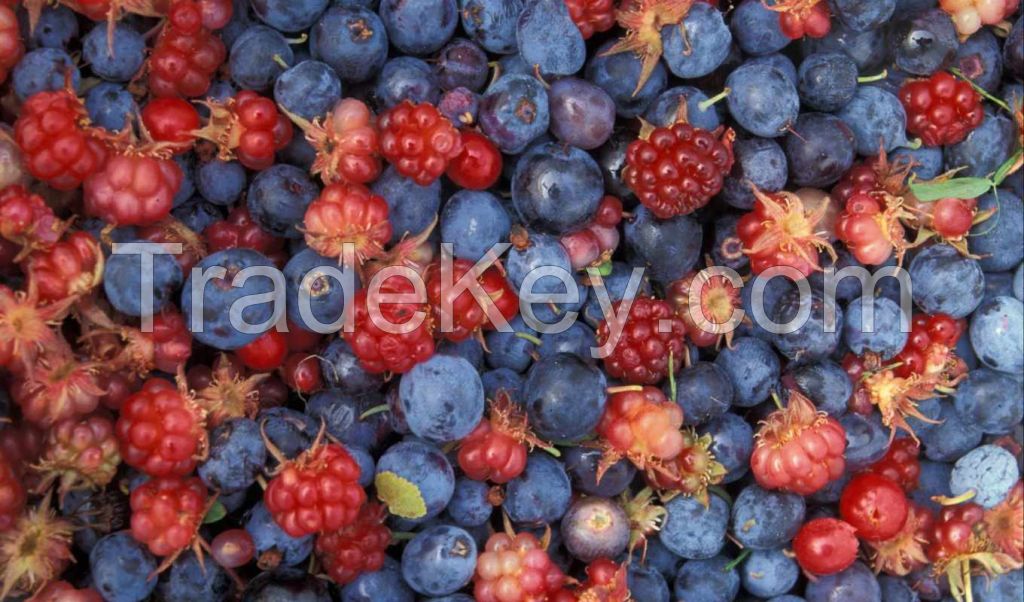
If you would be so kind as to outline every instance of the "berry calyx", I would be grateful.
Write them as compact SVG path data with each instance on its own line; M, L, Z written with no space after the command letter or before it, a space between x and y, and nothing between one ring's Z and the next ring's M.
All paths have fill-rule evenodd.
M678 455L666 463L665 470L648 471L645 476L647 481L653 488L663 491L676 491L700 501L705 506L709 505L708 487L721 483L727 473L725 467L717 460L710 448L713 442L712 436L707 433L699 436L693 428L683 428L681 432L683 440L682 448Z
M265 373L246 376L238 358L221 353L213 362L212 367L202 366L193 366L189 371L187 377L189 387L195 391L195 403L205 413L208 425L214 427L231 418L254 417L259 409L259 385L270 376Z
M381 172L379 139L373 114L364 102L352 98L345 98L338 102L333 109L323 120L315 119L311 122L286 111L289 118L303 130L306 139L316 151L316 157L310 169L311 173L320 176L325 185L343 182L354 184L367 184L377 179Z
M411 179L421 186L429 185L444 173L450 161L459 156L463 149L460 132L430 103L415 104L405 101L382 114L379 119L381 154L395 167L399 174Z
M757 275L772 267L788 267L794 269L805 277L822 269L819 263L819 250L825 250L835 258L835 253L827 238L826 233L815 230L825 217L827 202L813 209L806 208L800 197L790 192L765 193L752 186L756 200L753 210L741 217L737 224L737 234L743 244L743 253L749 256L752 274Z
M869 556L876 571L902 577L927 565L929 561L926 552L933 527L934 517L928 509L911 502L909 505L907 518L902 529L893 537L879 541L864 540Z
M203 412L190 395L165 379L151 378L143 384L143 388L125 401L115 428L120 447L120 453L125 463L152 477L185 476L192 472L198 459L206 452L206 434Z
M468 130L461 133L462 147L461 153L452 158L446 169L445 174L457 185L465 189L474 190L486 190L496 183L502 172L503 161L501 153L496 145L484 135L475 131Z
M359 289L353 297L353 330L343 332L343 337L351 346L364 370L373 373L385 373L400 374L408 371L416 364L429 359L434 353L433 323L430 314L431 309L425 298L420 302L381 303L378 295L390 295L393 300L397 295L416 296L415 285L406 277L399 275L385 277L379 288ZM371 311L377 312L375 316L371 316ZM376 292L371 298L371 290Z
M830 518L817 518L806 523L800 528L793 541L793 548L798 564L807 573L819 576L835 574L849 568L856 560L859 546L854 527L841 520Z
M726 275L712 275L703 270L698 272L693 272L669 285L666 295L685 324L689 339L699 347L719 345L723 342L730 348L735 329L729 327L734 324L736 310L742 309L741 291Z
M0 532L0 600L13 592L31 594L59 576L73 559L71 551L72 525L67 521L56 517L50 506L50 500L47 496L40 505L30 510L19 518L10 529Z
M489 414L461 442L457 457L459 465L468 478L481 481L488 480L497 484L503 484L519 476L526 467L528 449L534 447L549 448L549 444L539 439L530 431L525 411L513 401L506 390L499 390L489 405Z
M909 504L905 494L898 484L884 477L869 473L863 473L853 478L844 489L840 499L839 509L841 517L856 528L859 537L871 541L883 541L894 537L903 527L908 515Z
M515 533L507 523L505 532L492 534L477 558L476 572L474 576L474 597L477 602L541 602L559 590L566 578L560 568L552 562L547 552L550 535L548 531L541 540L529 532Z
M1024 562L1024 481L1019 481L1001 503L986 512L983 519L987 536L997 550L1009 556L1018 567Z
M206 485L197 477L184 478L176 477L151 478L135 488L130 495L131 519L131 534L138 541L146 545L151 553L159 557L175 556L196 543L199 525L208 509Z
M654 71L663 53L662 28L680 25L692 6L694 0L630 0L621 4L614 14L619 26L626 31L626 35L605 52L603 57L629 51L641 60L641 68L636 87L633 92L633 97L642 89Z
M347 244L355 255L351 260L360 262L383 255L383 249L392 236L392 227L389 219L389 209L385 200L360 184L336 183L324 188L318 198L308 205L304 219L304 231L306 243L320 255L344 260Z
M622 324L618 324L619 308L624 301L616 302L613 306L613 314L599 325L597 332L598 345L605 346L618 331L618 339L611 341L612 351L604 360L604 366L609 375L631 384L652 385L661 381L668 373L670 357L679 365L684 361L686 352L684 337L686 330L685 324L674 312L671 305L665 301L647 297L640 297L634 300Z
M338 585L345 585L355 580L359 575L380 570L386 558L386 550L391 540L391 532L384 524L387 514L385 507L377 502L370 502L363 506L354 522L336 531L323 533L317 537L315 549L328 576Z
M40 351L58 343L60 339L55 328L67 314L75 299L68 298L49 304L41 303L37 289L30 281L29 291L13 291L4 285L0 285L0 366L19 372L28 369Z
M98 406L99 397L105 393L99 386L99 365L78 358L65 341L59 339L57 343L47 348L47 352L39 356L34 363L23 371L15 374L10 387L11 398L20 406L23 418L42 427L47 427L58 421L90 413Z

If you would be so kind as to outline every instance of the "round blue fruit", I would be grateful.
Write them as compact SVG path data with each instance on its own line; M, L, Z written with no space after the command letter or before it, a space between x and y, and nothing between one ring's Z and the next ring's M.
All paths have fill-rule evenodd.
M598 165L589 154L579 148L553 143L549 143L534 148L523 154L518 161L512 181L512 200L519 215L528 227L552 234L563 235L580 229L591 221L602 199L604 190L603 179Z
M594 429L602 416L607 398L606 387L606 377L602 371L572 354L559 353L539 361L531 368L523 385L522 395L531 426L538 435L549 440L576 440L585 436Z
M680 495L675 497L665 504L666 515L658 535L659 541L674 554L688 560L708 559L718 554L724 546L730 511L729 504L717 495L710 495L707 505L692 497Z
M440 596L454 593L468 583L474 575L477 557L477 548L474 539L464 530L458 527L446 525L437 525L426 529L415 536L402 552L401 567L402 576L412 589L423 595Z
M766 491L754 483L744 488L736 498L731 513L730 531L741 544L753 550L771 550L787 544L796 534L803 522L806 508L804 498L796 494L777 491Z
M984 365L995 370L1019 376L1024 369L1024 303L1014 297L1000 296L986 302L978 308L971 318L969 333L971 343L978 358Z
M333 6L325 12L310 30L309 48L313 57L331 66L343 82L360 83L372 79L386 63L388 54L388 40L386 28L376 13L365 8Z
M972 450L958 459L955 463L950 478L950 489L955 497L974 491L974 496L971 501L985 508L991 508L1003 501L1016 484L1020 477L1020 470L1013 454L1001 447L994 445L982 445Z
M454 492L455 476L449 461L439 449L425 442L411 439L391 445L378 459L375 478L378 498L388 506L391 513L404 518L424 520L437 516L446 507Z
M562 463L544 452L534 451L528 457L526 466L522 474L506 484L505 497L502 508L514 523L532 526L537 526L558 521L569 508L572 492L570 480Z
M484 392L477 370L465 359L441 355L436 355L426 361L418 364L400 378L399 397L405 418L412 433L433 442L443 443L460 440L476 427L482 417L484 408Z

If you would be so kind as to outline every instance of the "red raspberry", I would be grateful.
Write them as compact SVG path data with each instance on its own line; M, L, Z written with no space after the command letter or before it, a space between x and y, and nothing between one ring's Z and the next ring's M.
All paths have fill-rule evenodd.
M173 204L174 197L180 189L184 176L182 170L173 160L134 154L115 154L110 157L105 167L92 175L84 183L84 207L87 214L102 219L109 224L124 225L149 225L168 217Z
M742 307L740 288L734 286L730 280L722 275L709 276L704 272L692 272L683 278L671 283L666 294L686 326L688 337L700 348L722 343L723 338L727 346L731 346L733 330L720 334L734 319L734 312ZM696 287L698 303L690 304L690 294Z
M921 138L926 146L941 146L955 144L964 140L969 133L981 124L984 118L984 112L981 105L981 97L967 81L958 80L946 71L938 71L926 80L914 80L904 83L899 92L899 97L907 114L907 131Z
M293 461L284 460L278 472L269 483L264 493L265 505L277 524L291 537L303 537L311 534L337 531L351 524L357 519L360 509L366 501L366 493L359 484L360 466L340 444L321 444L317 442Z
M101 169L106 160L107 150L89 125L88 114L81 100L68 90L40 92L33 95L21 105L19 117L15 123L15 139L24 156L26 167L32 176L59 190L66 191L78 188L84 180Z
M677 456L665 464L664 469L649 471L645 475L648 483L655 489L676 491L699 500L706 506L708 505L708 487L720 483L726 474L726 470L710 450L713 440L710 434L699 435L691 428L684 428L681 432L683 441L681 450Z
M854 528L846 522L832 518L818 518L805 523L793 539L793 549L798 563L805 572L819 576L834 574L848 569L856 560L859 547Z
M10 529L21 514L26 502L26 494L20 478L17 475L5 455L0 450L0 532Z
M353 297L353 330L343 332L343 337L352 347L364 370L373 373L384 373L401 374L411 369L414 365L430 358L434 353L435 347L429 307L425 299L420 302L387 303L379 302L378 323L382 317L388 327L385 331L372 320L370 313L370 289L359 289ZM408 279L397 275L386 278L379 288L380 293L388 295L411 295L415 293L415 285ZM421 320L413 329L409 321Z
M167 25L177 31L190 34L199 31L203 26L202 12L198 3L191 0L174 0L167 11Z
M884 457L866 469L866 471L885 477L897 483L908 493L917 489L920 475L920 466L918 457L920 452L919 444L910 437L902 437L894 440Z
M501 153L497 146L486 136L476 131L466 130L461 133L463 149L449 164L445 173L459 187L472 190L486 190L496 183L502 172L503 161Z
M189 151L195 138L193 131L199 129L199 114L191 103L180 98L172 97L150 99L141 112L142 122L152 139L159 142L166 142L175 144L177 153Z
M884 150L879 155L867 158L852 167L837 183L832 190L831 198L844 207L856 193L864 193L880 199L884 206L888 206L895 197L905 196L908 191L907 183L913 163L909 157L903 156L890 162Z
M489 416L483 419L461 442L457 458L460 467L469 478L481 481L488 480L497 484L506 483L520 475L526 467L528 447L548 447L546 443L537 438L529 429L526 414L521 407L514 402L505 390L499 390L490 404Z
M293 132L291 122L279 112L273 100L248 90L238 92L234 99L233 111L237 118L237 134L232 127L231 136L231 145L240 163L249 169L262 170L272 165L275 161L275 153L285 147L290 142Z
M192 337L183 315L175 309L166 308L153 316L153 329L151 333L140 332L141 336L147 338L152 346L152 368L166 373L173 374L187 361L191 354L192 346Z
M364 186L357 184L338 184L326 186L318 198L308 205L304 218L305 240L310 247L322 256L342 259L345 244L352 244L359 262L382 255L384 247L393 235L387 203L382 197L372 193Z
M76 357L67 343L59 339L47 348L46 353L39 356L34 363L12 379L10 390L11 397L20 406L23 419L46 428L60 420L90 413L97 408L100 396L105 392L99 386L97 365L85 362Z
M154 45L148 61L149 71L149 90L155 97L170 97L174 96L195 97L205 94L216 71L225 60L227 53L224 45L220 38L203 28L191 33L183 32L173 27L164 29Z
M95 288L102 280L104 262L103 253L97 241L88 232L79 231L70 234L62 241L45 250L33 252L29 257L26 266L26 272L32 283L37 288L40 300L51 301L58 301L86 294Z
M258 251L279 265L286 263L288 255L285 249L285 241L275 237L264 230L252 219L248 209L244 204L238 204L228 215L225 219L209 225L203 232L203 237L207 240L210 253L235 248L246 248Z
M895 536L883 541L873 541L865 540L865 547L876 571L900 577L905 576L914 571L924 568L929 562L925 550L929 542L934 526L934 517L928 509L911 502L908 507L908 515L903 527Z
M381 171L379 142L373 114L364 102L352 98L345 98L338 102L322 123L318 120L310 122L296 115L288 115L304 132L306 138L318 153L311 168L312 173L320 176L325 184L344 182L356 184L367 184L377 179Z
M683 451L684 438L680 430L683 420L683 412L678 404L667 399L660 389L650 386L642 387L628 386L612 389L602 417L596 429L597 434L605 440L610 448L601 462L597 472L599 480L606 469L623 457L627 458L642 470L654 471L664 469L664 463L673 460Z
M19 62L24 52L24 48L20 36L18 20L12 7L0 4L0 85L6 80L8 72Z
M704 206L721 190L725 176L729 173L734 161L732 146L735 134L731 129L710 132L681 121L669 127L660 127L630 144L626 154L626 165L622 174L624 182L656 217L663 219L688 214Z
M131 517L131 534L138 541L146 545L151 553L159 557L169 556L180 552L193 543L207 508L207 490L203 482L197 477L184 478L176 477L161 477L150 479L135 488L130 497Z
M580 31L585 40L589 39L596 33L607 31L615 25L615 4L613 0L565 0L570 16Z
M20 185L15 184L6 187L0 193L0 236L19 245L26 250L46 249L58 242L66 227L64 223L58 219L40 196L30 192Z
M927 551L928 559L938 565L949 561L958 556L970 553L975 543L974 526L982 521L985 513L983 508L973 503L969 502L943 508L934 524Z
M621 333L618 340L612 341L613 347L611 354L604 359L604 366L609 375L631 384L657 384L667 375L670 355L677 366L681 366L685 358L685 324L675 314L671 306L665 301L644 297L635 298L623 325L615 324L622 300L613 305L613 315L600 324L597 331L598 344L603 347L620 325Z
M756 436L755 448L751 457L750 467L759 485L767 489L780 489L806 496L814 493L843 474L845 467L846 434L844 428L833 418L822 412L817 411L814 405L799 392L791 389L787 407L774 412L763 422Z
M45 489L59 479L61 493L84 488L102 488L113 480L121 460L114 431L114 424L110 419L100 415L94 415L83 419L72 418L59 421L50 428L47 435L44 452L37 469L46 474L43 481Z
M93 588L80 589L75 589L72 585L65 581L56 581L49 584L33 596L28 602L103 602L102 597Z
M572 268L582 270L588 267L598 267L607 262L618 247L620 236L618 225L622 219L623 209L621 201L616 197L608 195L603 198L595 215L593 222L583 229L563 236L559 241L569 254Z
M333 582L339 585L345 585L355 580L359 575L379 570L383 565L391 538L391 532L384 524L387 514L384 506L374 501L364 505L353 523L336 531L323 533L316 538L316 551L324 569Z
M474 583L474 599L478 602L542 602L559 591L565 581L565 577L561 570L549 557L547 550L549 535L542 540L527 532L515 534L509 526L504 533L495 533L488 538L483 552L478 555Z
M400 174L411 179L421 186L428 186L444 173L450 161L459 156L463 147L459 131L432 105L426 102L415 105L408 100L381 114L379 121L381 152Z
M193 399L179 389L172 383L160 378L151 378L145 382L141 390L125 401L115 427L122 457L125 463L152 477L184 476L192 472L196 464L196 459L205 448L206 436L203 413Z
M940 7L950 15L956 28L962 39L965 39L979 30L984 25L995 25L1011 16L1017 9L1020 4L1019 0L940 0Z
M462 291L454 297L457 287L454 285L473 270L474 262L456 258L451 264L451 270L446 279L443 275L440 260L430 263L424 275L428 301L431 305L437 334L450 341L463 341L485 329L492 329L496 327L488 315L488 311L497 311L506 321L510 320L518 313L519 299L498 265L492 265L483 270L475 279L479 287L478 292L471 288ZM474 295L479 292L479 299Z
M839 507L841 517L857 529L858 536L866 540L883 541L895 536L903 527L907 517L909 503L904 492L896 482L873 473L862 473L851 480L842 491Z
M831 28L830 13L825 0L776 0L772 3L763 3L765 7L779 13L779 22L782 33L791 39L797 40L806 36L813 38L821 38L828 34Z
M743 244L743 253L749 256L752 274L757 275L772 267L791 267L806 277L816 270L820 270L818 250L823 249L834 255L834 251L829 243L825 233L815 230L825 216L826 202L813 209L806 208L800 197L790 192L764 193L754 188L756 200L753 210L741 217L737 224L737 235Z

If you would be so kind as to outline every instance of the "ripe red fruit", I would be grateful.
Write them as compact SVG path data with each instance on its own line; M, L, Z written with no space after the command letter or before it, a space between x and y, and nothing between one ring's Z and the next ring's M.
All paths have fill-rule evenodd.
M113 422L100 414L81 419L71 418L57 422L48 431L43 455L36 469L44 474L42 487L47 488L54 482L59 481L59 489L61 493L84 488L103 488L114 478L121 460Z
M585 228L563 236L559 241L569 254L571 264L574 269L581 270L590 267L597 267L610 260L620 241L620 233L618 226L623 216L622 202L614 196L607 195L602 198L592 222Z
M264 372L271 371L282 365L288 352L288 347L284 334L275 329L271 329L252 342L240 348L236 352L244 365L253 370Z
M203 232L203 237L207 240L210 253L233 248L246 248L258 251L279 265L283 265L287 260L288 256L284 246L285 241L275 237L264 230L252 219L246 204L238 204L228 215L225 219L209 225Z
M97 365L75 356L69 345L60 338L46 348L46 353L40 355L32 365L15 374L10 386L11 397L19 405L24 419L42 427L47 427L60 420L90 413L97 407L100 397L104 392L99 386Z
M323 385L321 370L318 358L308 352L295 352L287 357L281 371L284 382L290 388L301 394L311 393L320 389Z
M459 131L430 103L413 104L409 101L405 101L383 113L379 119L381 154L395 167L399 174L411 179L421 186L427 186L443 174L450 161L461 153L463 147Z
M338 183L325 187L318 198L308 205L304 218L305 240L310 247L322 256L342 259L346 243L354 246L355 258L360 264L366 259L379 257L392 235L392 229L387 202L380 196L372 193L364 186L357 184L346 184Z
M813 38L821 38L828 34L831 28L830 13L825 0L778 0L772 4L764 3L764 7L779 13L779 22L782 33L790 39L797 40L806 36Z
M819 250L825 250L834 256L834 251L828 241L825 232L815 230L826 214L827 203L823 203L813 210L806 208L800 197L790 192L764 193L754 188L756 199L753 210L741 217L737 224L737 235L743 244L743 253L749 256L752 274L757 275L772 267L790 267L806 277L816 270L821 270L819 262Z
M658 218L665 219L690 213L704 206L721 190L725 176L729 173L734 161L732 146L735 134L731 129L709 131L681 122L668 127L655 128L650 134L631 143L627 149L623 180L643 204Z
M793 549L798 563L805 572L820 576L838 573L850 567L856 560L859 546L854 527L843 521L832 518L817 518L804 524L793 540Z
M197 0L196 3L199 6L202 18L202 26L210 30L217 30L226 26L230 20L233 14L233 4L231 0Z
M344 182L355 184L367 184L377 179L381 171L379 140L373 114L364 102L353 98L346 98L339 101L323 121L316 120L309 122L296 115L288 115L304 132L307 140L316 151L316 157L311 167L311 173L319 175L325 184Z
M978 31L984 25L996 25L1013 14L1020 4L1019 0L940 0L940 7L950 15L958 33L964 39Z
M640 469L653 473L658 470L667 470L664 465L678 456L684 448L684 438L680 430L683 420L682 408L673 401L667 399L662 391L656 387L629 386L612 389L601 419L596 429L597 434L607 442L608 448L598 467L597 476L599 481L606 470L622 458L627 458Z
M481 481L488 480L497 484L506 483L520 475L526 467L528 447L538 446L545 447L549 444L538 439L529 429L526 415L522 408L513 402L506 391L500 389L490 404L489 416L483 419L461 442L457 457L460 467L469 478Z
M284 460L275 476L270 481L264 493L264 503L277 524L291 537L303 537L310 534L336 531L353 523L366 500L366 493L359 484L360 466L340 444L321 444L318 440L311 448L301 454L294 460Z
M178 262L183 274L188 274L193 266L208 253L205 240L183 223L175 218L171 217L154 224L137 228L136 233L141 240L161 243L166 246L177 244L181 245L179 253L172 253L172 257ZM170 246L169 250L175 248Z
M872 473L864 473L855 477L847 484L841 496L839 508L841 517L856 528L858 536L867 540L879 541L888 539L896 535L903 527L908 514L908 501L903 491L897 483Z
M155 223L169 216L173 201L181 186L184 175L180 167L173 160L131 153L111 155L104 168L91 175L84 183L84 207L87 214L101 219L110 224L123 225L146 225Z
M237 126L240 131L237 135L237 148L234 148L235 140L231 142L240 163L247 168L255 170L265 169L274 163L276 151L281 150L290 142L293 132L291 122L279 112L273 100L244 89L235 96L233 111L237 118ZM235 131L231 133L232 137L236 137Z
M359 575L380 570L384 563L387 549L391 539L391 532L384 524L387 514L383 505L375 502L371 502L364 505L353 523L336 531L323 533L316 538L316 551L324 569L332 581L339 585L345 585L355 580Z
M115 427L122 457L125 463L152 477L184 476L192 472L196 464L196 458L205 450L206 436L203 412L186 392L180 390L172 383L160 378L151 378L145 382L141 390L125 401Z
M910 437L901 437L893 441L884 457L869 467L866 471L885 477L899 484L905 492L911 492L918 487L920 472L919 454L920 450L919 444Z
M750 463L751 469L759 485L767 489L780 489L806 496L820 490L830 482L842 476L845 466L846 432L837 420L818 410L804 395L791 389L786 407L775 411L764 421L756 436L756 442Z
M657 384L667 375L670 355L677 367L683 365L686 351L684 338L686 329L684 324L666 301L645 297L635 299L626 317L617 341L612 341L613 347L611 354L604 359L604 366L609 375L631 384ZM618 301L613 306L614 314L600 324L597 330L598 345L603 346L607 343L618 325L611 322L618 322L619 307L625 301Z
M474 262L463 259L455 259L451 264L451 270L446 276L442 272L441 260L437 260L429 265L424 275L427 297L433 313L435 332L440 336L451 341L463 341L485 329L492 329L496 327L490 318L488 311L495 311L507 321L512 319L518 313L519 298L499 267L491 264L473 279L470 275L474 267ZM475 280L476 285L460 291L461 285L455 285L465 277L469 280Z
M645 476L648 483L655 489L662 491L667 490L676 491L696 499L706 506L709 504L708 487L720 483L727 473L726 469L715 457L710 448L714 441L710 434L698 435L694 429L687 427L681 431L683 443L681 451L677 456L666 463L665 468L647 472Z
M0 85L6 80L8 72L19 62L24 52L24 48L20 36L18 19L12 7L0 4Z
M889 259L895 248L901 260L905 246L904 241L905 230L898 219L905 215L898 206L887 208L882 200L865 193L857 192L851 196L835 224L835 234L847 247L859 262L869 265L880 265Z
M167 22L168 26L182 33L195 33L203 26L202 13L200 9L199 4L190 0L176 0L170 6L167 12Z
M131 534L138 541L146 545L151 553L160 558L181 552L195 540L199 526L207 510L207 490L200 478L159 477L150 479L135 488L130 495L131 519Z
M70 90L40 92L28 98L21 106L18 118L14 125L15 141L22 152L25 165L31 175L58 190L66 191L78 188L84 180L101 169L106 160L107 150L96 131L89 125L88 114L81 100Z
M30 192L20 185L10 185L0 191L0 236L18 245L24 250L38 250L48 248L59 241L67 225L57 218L41 197Z
M907 131L921 138L926 146L941 146L955 144L964 140L969 133L981 124L984 118L981 97L967 81L959 80L945 71L936 71L929 79L907 81L900 89L899 98L907 114Z
M501 175L503 163L502 155L497 147L491 140L481 133L467 129L461 135L463 150L451 160L445 173L459 187L472 190L484 190L493 186Z
M174 96L195 97L205 94L215 73L227 56L227 52L220 38L204 28L191 32L184 32L174 27L164 29L154 45L148 61L149 75L149 90L155 97L170 97Z
M34 252L29 257L25 269L28 276L38 291L40 300L57 301L85 294L94 289L102 280L104 261L102 250L92 235L84 231L78 231L70 234L62 241L44 250Z
M864 541L869 557L876 571L902 577L927 565L928 561L925 549L929 543L934 523L934 517L929 509L910 502L907 519L899 533L892 537L883 541Z
M561 570L550 558L547 552L549 533L541 540L531 533L525 532L515 534L509 525L504 533L495 533L488 538L483 551L477 558L476 572L474 576L474 599L478 602L526 602L546 600L563 586L565 577Z
M0 451L0 532L10 529L20 515L25 505L26 495L21 480L15 472L5 455Z
M570 16L580 31L584 40L590 39L596 33L607 31L615 25L615 4L613 0L565 0Z
M385 303L376 296L370 297L370 289L359 289L353 297L353 330L343 332L343 337L352 347L364 370L373 373L383 373L402 374L433 355L435 349L429 305L424 297L420 302ZM412 295L416 292L414 284L407 278L395 275L386 278L376 292L386 295ZM385 321L387 329L382 329L371 317L371 305L375 307L373 311L379 312L376 322Z
M931 533L931 543L928 548L927 552L929 560L938 565L951 561L957 556L971 553L974 541L974 527L981 522L985 514L984 509L976 504L968 502L942 509Z
M243 566L253 559L255 552L255 544L247 529L229 529L218 534L210 543L210 554L220 566L231 569Z
M174 143L179 146L177 152L183 152L188 150L195 137L193 132L199 128L199 114L192 104L180 98L173 97L153 98L143 108L141 112L142 123L154 141Z

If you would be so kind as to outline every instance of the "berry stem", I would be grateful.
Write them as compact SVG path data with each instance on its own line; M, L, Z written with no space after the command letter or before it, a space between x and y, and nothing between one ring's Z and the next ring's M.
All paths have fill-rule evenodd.
M923 144L922 138L914 138L913 140L910 140L902 146L909 149L914 150L921 148Z
M721 571L726 572L733 570L747 558L751 553L751 549L744 549L737 558L732 561L723 567Z
M783 410L785 409L782 403L780 398L777 393L773 391L771 394L772 399L774 403L779 410Z
M677 388L674 373L674 352L670 349L668 361L668 374L670 390L670 398L673 402L677 402Z
M277 64L282 68L286 70L290 68L290 65L278 54L274 54L272 57L273 61Z
M967 83L980 95L1008 113L1013 114L1013 111L1009 105L1002 100L992 95L986 90L978 85L972 80L964 75L960 69L956 68L953 68L949 71L954 75Z
M416 535L416 533L410 532L396 532L392 531L391 534L391 539L393 543L412 540Z
M948 497L940 495L934 496L930 499L935 502L943 506L952 506L967 502L974 498L977 492L973 488L958 496Z
M521 332L517 332L515 335L517 337L528 341L532 343L537 346L542 346L542 341L536 336Z
M643 385L621 385L623 386L609 387L605 390L609 394L614 394L630 392L643 392Z
M731 93L731 88L725 87L720 93L716 95L698 103L698 107L702 112L706 110L729 96Z
M390 410L389 406L385 403L383 404L379 404L368 409L359 415L359 420L362 421L374 415L382 413L389 412Z
M887 69L883 69L883 71L877 74L873 75L858 77L857 79L858 83L870 83L879 81L883 80L888 77L888 73Z

